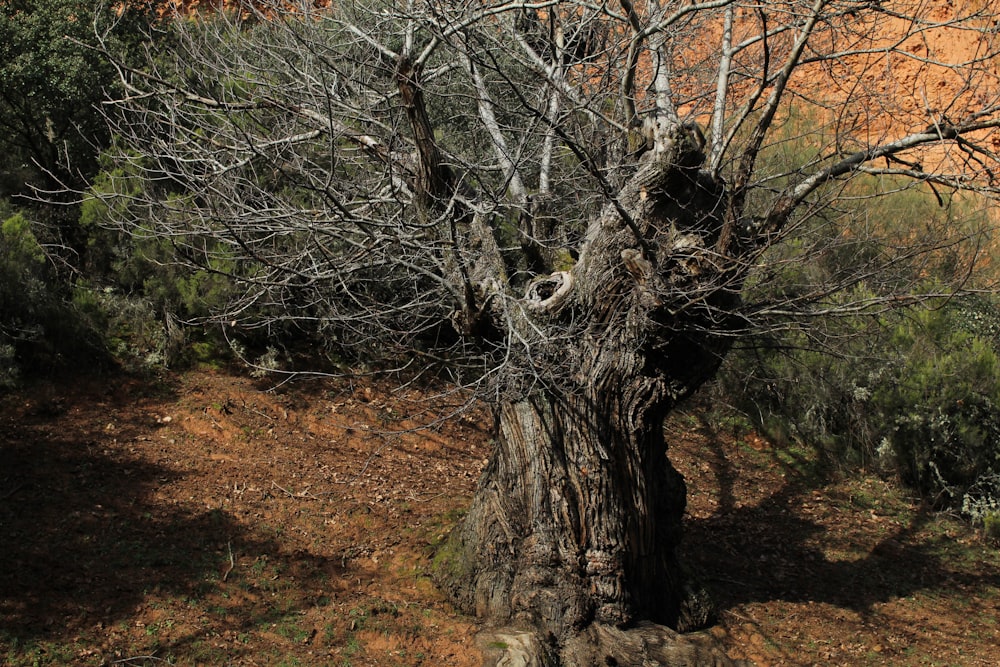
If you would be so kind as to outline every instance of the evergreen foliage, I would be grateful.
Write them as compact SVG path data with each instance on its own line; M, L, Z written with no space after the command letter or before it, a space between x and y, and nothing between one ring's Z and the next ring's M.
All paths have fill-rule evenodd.
M42 373L53 370L71 361L90 363L103 360L101 341L88 322L72 304L67 289L58 280L46 254L32 230L32 225L22 213L14 213L7 216L0 227L0 389L6 389L16 385L23 375L29 372Z
M838 465L876 468L903 481L938 507L960 509L977 522L997 509L1000 498L1000 302L991 296L934 297L949 292L977 260L948 248L920 257L905 257L844 293L819 302L813 322L786 322L753 339L732 354L720 377L720 384L730 400L772 435L819 447ZM803 285L827 283L843 263L841 253L883 255L893 252L901 236L923 232L941 238L945 231L972 233L985 222L971 201L946 201L942 207L934 193L905 189L875 200L864 189L852 191L857 207L840 207L838 224L827 226L822 218L802 227L802 234L770 260L776 268L750 292L762 303L794 298ZM832 246L829 261L805 265L786 261L797 247L834 230L849 240ZM911 307L886 311L883 298L914 285L927 297ZM825 316L821 313L842 302L879 304L851 315Z
M96 107L116 85L115 71L110 63L86 45L94 41L95 25L108 24L107 35L126 53L135 53L153 16L151 3L137 2L118 3L112 8L86 0L12 0L0 4L0 179L0 197L27 193L30 186L80 185L96 171L98 150L109 141L108 129Z

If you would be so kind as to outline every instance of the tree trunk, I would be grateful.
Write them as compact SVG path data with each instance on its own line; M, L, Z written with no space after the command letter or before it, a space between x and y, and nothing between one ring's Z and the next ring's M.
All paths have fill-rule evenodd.
M595 657L623 649L621 630L648 621L684 632L700 628L712 622L712 609L703 592L688 579L676 556L686 499L685 481L668 461L662 421L673 400L669 387L658 378L643 377L638 367L614 382L611 375L577 393L557 395L541 390L520 400L505 403L496 410L496 445L469 512L437 560L445 584L460 607L493 625L532 628L551 652L562 652L563 665L608 664ZM624 653L617 657L618 664L655 664L649 656ZM676 656L661 664L715 664L719 654L709 651L710 660L677 661ZM668 632L662 644L677 648L674 634ZM651 646L645 639L635 646Z
M497 409L497 445L470 513L455 538L456 566L462 569L456 597L462 606L491 621L530 625L559 638L595 622L623 627L639 617L676 627L681 620L683 580L675 554L685 502L685 482L668 461L662 431L662 411L647 409L648 393L633 380L619 392L594 396L599 390L561 396L540 392L519 401L504 404Z
M492 625L532 628L547 649L567 664L727 664L721 653L686 661L650 647L657 645L678 647L677 634L664 629L657 643L650 622L684 632L710 623L711 606L687 577L676 556L687 495L684 480L668 461L663 420L673 406L714 374L729 344L719 333L736 301L733 283L722 275L713 247L722 226L717 216L723 188L700 173L700 147L687 140L683 128L673 125L615 199L590 226L581 259L569 274L552 274L550 290L529 289L526 306L506 313L531 356L519 376L535 378L528 389L509 390L495 409L496 445L469 512L437 557L439 580L460 607ZM639 656L621 647L627 645L650 649Z
M703 350L699 359L693 346L660 353L660 368L653 369L644 350L619 337L619 345L610 340L595 341L579 352L592 362L581 364L575 391L552 392L540 389L527 396L501 404L495 411L496 445L470 510L441 557L446 584L461 607L492 623L535 627L559 643L592 623L623 627L642 619L684 631L708 624L710 611L698 602L676 557L686 499L685 481L668 460L662 425L667 413L695 377L710 377L722 357L714 351ZM684 382L671 382L661 368L672 357Z

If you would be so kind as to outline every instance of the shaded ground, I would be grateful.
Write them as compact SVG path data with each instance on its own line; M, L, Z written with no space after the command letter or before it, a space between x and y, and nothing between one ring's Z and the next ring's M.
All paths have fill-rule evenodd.
M400 417L405 401L425 398L414 388L392 406L377 388L333 383L305 385L265 394L251 380L212 373L193 373L153 387L123 378L37 390L3 400L0 419L0 664L160 664L155 658L189 665L476 665L477 657L469 647L473 625L443 602L426 577L433 547L466 504L484 455L485 435L472 420L455 419L415 435L389 435L384 431L416 425ZM433 401L439 415L447 414L447 398ZM421 400L405 414L426 412L428 404Z
M689 482L686 557L702 573L721 608L719 633L725 635L733 657L747 658L760 665L917 665L993 666L1000 663L1000 552L961 521L928 511L894 487L874 477L821 475L814 453L793 448L780 451L753 433L720 433L690 415L674 418L669 427L677 446L672 457Z
M489 447L483 414L447 419L459 401L412 388L393 396L375 386L329 381L295 384L267 392L254 380L209 372L196 372L151 383L121 377L54 383L0 399L0 664L145 665L479 665L474 622L453 612L428 579L434 547L465 508ZM999 663L1000 563L996 550L955 520L928 514L877 479L827 479L817 476L809 452L778 451L752 434L709 428L691 411L669 425L673 456L691 486L687 552L723 606L716 633L734 655L765 665L993 665ZM397 432L437 420L436 426L413 433Z

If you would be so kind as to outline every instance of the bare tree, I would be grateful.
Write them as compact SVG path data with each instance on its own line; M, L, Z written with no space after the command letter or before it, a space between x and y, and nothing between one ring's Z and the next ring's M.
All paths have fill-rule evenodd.
M864 240L878 251L850 256L860 231L827 214L857 176L946 194L965 189L993 195L1000 107L994 23L985 4L911 0L789 0L764 4L730 0L389 2L361 0L323 6L261 3L203 18L178 20L141 71L118 65L127 94L107 105L119 146L119 220L131 233L171 239L181 261L235 275L244 289L225 317L249 322L256 313L315 320L342 344L444 362L495 408L496 445L469 512L442 553L441 583L460 607L488 622L537 630L536 650L571 664L628 664L680 658L666 628L693 629L710 615L676 558L687 489L666 456L662 422L671 409L713 375L734 340L757 328L841 309L852 312L910 302L912 285L900 281L861 301L833 297L850 287L978 234L957 229L878 240L870 224ZM842 267L829 282L811 282L751 304L740 297L748 282L764 280L780 266L828 257L838 243ZM955 290L977 259L973 244L956 274Z

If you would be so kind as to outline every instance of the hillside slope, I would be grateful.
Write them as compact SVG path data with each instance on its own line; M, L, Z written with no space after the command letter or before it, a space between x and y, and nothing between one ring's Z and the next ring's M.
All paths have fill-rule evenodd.
M399 395L366 383L314 381L276 389L240 376L200 371L156 380L114 377L47 383L0 399L0 631L0 662L6 665L206 664L257 665L479 665L475 620L456 614L429 581L434 549L467 505L489 446L484 414L449 415L459 401L414 387ZM960 522L928 512L883 482L867 477L824 480L809 452L779 451L751 432L711 429L691 410L669 423L672 456L689 484L686 557L702 573L721 606L720 624L712 630L734 657L750 658L759 665L995 665L1000 614L1000 554ZM409 427L438 420L430 429L410 433Z

